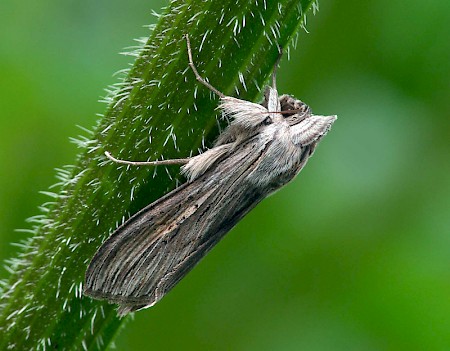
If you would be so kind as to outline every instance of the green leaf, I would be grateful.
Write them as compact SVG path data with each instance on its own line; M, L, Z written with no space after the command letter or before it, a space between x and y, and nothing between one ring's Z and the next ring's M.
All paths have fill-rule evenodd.
M94 253L108 235L126 218L175 187L180 180L178 167L134 167L120 166L106 160L103 153L106 149L119 158L135 160L180 158L199 153L199 149L209 146L218 134L220 117L216 110L217 98L197 82L188 65L186 45L183 35L188 33L193 47L194 60L201 75L208 78L211 84L227 95L237 95L246 100L256 100L278 56L278 45L287 51L302 22L306 11L313 6L313 1L306 0L258 1L226 0L190 1L177 0L170 3L146 42L131 54L137 57L133 66L127 73L122 82L111 88L106 112L94 131L77 142L82 149L76 165L59 170L59 193L49 193L54 201L42 206L43 214L29 219L33 226L33 236L23 244L23 251L18 258L10 261L11 278L2 284L3 290L0 302L0 347L20 350L43 349L104 349L110 343L123 321L117 318L114 306L82 296L82 284L86 268Z

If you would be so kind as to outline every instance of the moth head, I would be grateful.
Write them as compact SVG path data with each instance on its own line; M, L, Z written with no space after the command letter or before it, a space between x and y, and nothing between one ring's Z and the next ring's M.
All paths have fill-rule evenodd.
M283 95L279 97L280 105L280 113L284 121L288 122L291 126L296 124L311 116L311 110L308 105L301 101L291 96L287 95Z
M313 115L309 107L300 100L288 95L282 95L279 98L275 89L269 87L266 91L265 100L260 104L256 104L248 101L226 96L221 98L221 103L219 107L227 118L232 120L226 131L217 139L216 146L237 140L242 140L269 127L269 130L273 130L279 126L283 128L289 127L289 133L293 143L299 145L307 145L321 138L329 129L337 116L317 116Z
M323 136L325 136L337 118L337 116L322 116L310 114L304 118L300 122L290 125L290 134L292 142L296 145L305 146L318 142Z
M306 146L321 139L329 130L337 117L335 116L323 116L313 115L309 106L300 100L288 95L283 95L279 97L280 105L280 112L284 121L288 123L290 131L291 139L296 145Z

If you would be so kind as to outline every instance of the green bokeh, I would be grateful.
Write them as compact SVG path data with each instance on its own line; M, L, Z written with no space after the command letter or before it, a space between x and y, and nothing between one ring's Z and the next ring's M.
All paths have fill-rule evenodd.
M136 314L117 340L118 349L131 350L444 350L450 349L450 42L450 1L422 1L354 0L343 2L322 0L319 15L307 17L309 34L301 33L298 48L290 52L291 60L283 60L279 73L279 91L293 94L308 103L317 114L336 114L340 117L300 177L260 205L235 228L201 264L154 308ZM53 168L72 163L77 151L67 138L79 134L76 125L91 127L104 106L96 102L105 86L115 81L111 74L126 66L129 60L115 53L132 44L132 38L146 35L148 31L140 26L156 20L150 14L152 9L159 11L164 1L7 1L0 2L0 115L2 127L0 131L0 259L13 257L17 249L8 244L20 240L25 234L13 232L15 228L28 228L24 219L38 213L37 207L49 198L37 193L56 182ZM0 277L7 277L7 271L1 270Z

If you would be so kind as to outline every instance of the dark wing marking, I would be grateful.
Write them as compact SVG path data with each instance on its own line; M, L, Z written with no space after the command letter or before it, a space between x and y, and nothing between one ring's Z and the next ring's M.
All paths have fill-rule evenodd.
M239 151L220 161L204 174L190 183L185 184L140 211L114 232L103 244L93 258L86 273L85 284L85 293L91 297L104 299L121 305L118 311L121 315L156 303L187 274L214 245L247 213L268 194L247 181L247 176L255 168L269 143L255 151L255 144L250 141L239 146Z

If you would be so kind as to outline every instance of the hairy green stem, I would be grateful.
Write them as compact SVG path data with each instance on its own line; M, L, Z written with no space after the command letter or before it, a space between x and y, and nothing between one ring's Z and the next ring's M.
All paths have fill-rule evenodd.
M179 166L135 167L113 164L105 158L104 151L109 151L116 157L133 160L181 158L198 153L198 149L210 145L218 133L217 99L204 87L199 85L188 65L186 45L183 35L189 33L193 48L194 60L200 73L219 90L228 95L235 95L238 91L241 98L255 101L278 55L278 46L286 50L301 24L305 13L314 3L310 0L255 1L233 0L186 1L174 0L164 12L146 43L133 54L138 58L121 83L115 86L107 99L108 105L106 113L93 132L78 142L82 149L76 165L59 170L59 194L52 194L55 201L42 207L44 213L31 219L34 235L26 242L19 258L10 261L11 277L4 283L0 306L0 349L32 350L37 349L105 349L123 322L116 317L114 306L82 297L82 284L85 270L95 251L116 226L126 218L176 186L178 182Z

